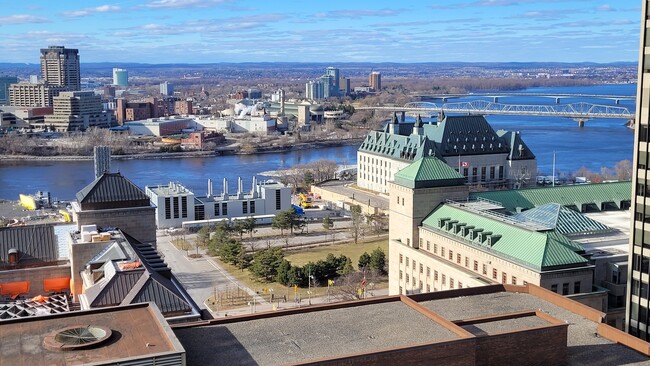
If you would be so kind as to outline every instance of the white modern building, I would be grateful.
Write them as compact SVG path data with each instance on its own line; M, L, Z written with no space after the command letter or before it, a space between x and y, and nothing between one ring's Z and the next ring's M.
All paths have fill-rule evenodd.
M266 135L276 130L277 120L267 115L252 116L216 118L212 117L199 117L195 119L196 124L202 128L207 130L233 132L234 133L251 133L259 135Z
M113 85L120 86L128 86L128 70L119 68L113 68Z
M196 121L192 118L177 116L168 116L170 117L151 118L144 120L124 122L124 126L128 127L130 133L134 135L155 136L167 136L181 133L185 130L202 130L197 125Z
M156 207L156 223L158 228L183 227L198 227L217 223L221 221L243 219L254 217L259 224L270 223L272 219L277 213L288 210L291 206L291 189L274 181L268 181L258 182L254 176L251 191L244 191L242 179L238 179L237 191L233 194L229 193L228 182L224 177L222 191L218 194L213 194L212 180L208 179L207 196L197 196L191 191L179 183L171 182L167 185L147 186L144 191Z

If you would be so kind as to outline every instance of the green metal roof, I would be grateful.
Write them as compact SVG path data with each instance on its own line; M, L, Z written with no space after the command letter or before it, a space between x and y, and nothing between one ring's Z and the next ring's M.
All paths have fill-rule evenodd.
M502 130L498 130L497 135L506 141L510 149L508 160L519 160L534 159L535 156L522 139L520 132Z
M517 212L517 209L525 210L551 203L558 203L563 206L575 206L579 209L585 204L595 204L599 206L605 202L612 202L620 206L621 201L631 201L631 182L620 182L596 184L569 185L556 187L536 188L516 190L511 190L484 192L472 192L469 198L483 198L501 203L508 212Z
M580 213L556 203L552 203L537 207L515 215L513 218L524 221L532 221L541 223L549 227L554 228L556 232L566 235L573 235L588 234L608 232L614 230L607 226L589 218Z
M464 185L464 176L439 159L431 156L432 157L423 157L399 171L395 175L395 183L410 188L419 188Z
M489 215L483 215L444 204L433 211L423 222L423 226L428 229L445 233L458 238L465 243L523 265L540 271L554 268L587 264L587 260L577 253L584 251L581 245L553 231L535 231ZM452 223L456 221L455 225L451 224L444 225L445 221Z

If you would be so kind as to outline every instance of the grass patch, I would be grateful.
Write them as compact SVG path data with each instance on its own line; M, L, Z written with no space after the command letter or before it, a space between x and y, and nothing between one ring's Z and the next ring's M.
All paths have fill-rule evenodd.
M314 262L326 258L327 254L331 253L337 255L347 255L351 260L356 269L356 267L360 256L365 252L369 254L378 247L379 247L385 252L388 258L388 239L383 239L367 242L360 242L357 244L351 243L322 246L314 248L294 250L287 252L285 258L294 265L299 266L303 266L309 262Z

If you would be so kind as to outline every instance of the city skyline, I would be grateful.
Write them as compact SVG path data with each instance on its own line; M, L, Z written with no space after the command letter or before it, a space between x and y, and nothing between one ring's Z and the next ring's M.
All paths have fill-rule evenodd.
M261 61L278 62L495 62L596 62L637 61L641 10L639 1L624 0L613 3L585 0L559 1L524 0L443 0L433 4L421 1L398 4L385 1L362 1L351 4L335 1L318 4L308 3L272 2L241 5L229 0L137 0L113 2L55 3L40 1L6 4L0 19L0 35L4 40L0 62L18 62L35 63L34 48L61 45L82 50L82 62L204 63Z

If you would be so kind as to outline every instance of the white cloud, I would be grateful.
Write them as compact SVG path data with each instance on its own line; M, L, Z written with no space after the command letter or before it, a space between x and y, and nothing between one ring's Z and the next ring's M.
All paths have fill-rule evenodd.
M226 2L229 0L156 0L148 3L144 6L148 8L157 9L190 8L205 7L209 7L218 5Z
M5 16L0 16L0 24L6 25L9 24L15 24L36 23L41 23L50 21L47 18L39 17L33 15L23 14L19 14L15 15Z
M102 5L92 8L87 8L79 10L73 11L63 12L63 15L67 17L80 17L87 16L93 14L99 13L118 12L122 10L120 7L111 5Z

